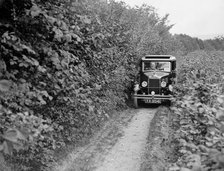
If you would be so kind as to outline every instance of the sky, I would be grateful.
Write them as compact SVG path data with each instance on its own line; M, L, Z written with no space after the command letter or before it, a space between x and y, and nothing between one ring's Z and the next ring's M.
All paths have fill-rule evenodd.
M213 38L219 35L224 35L224 0L121 0L132 7L136 6L134 5L140 6L144 3L155 7L160 17L165 16L165 14L169 14L169 24L174 24L173 28L169 31L173 34L186 34L192 37L197 37L202 39L206 39Z

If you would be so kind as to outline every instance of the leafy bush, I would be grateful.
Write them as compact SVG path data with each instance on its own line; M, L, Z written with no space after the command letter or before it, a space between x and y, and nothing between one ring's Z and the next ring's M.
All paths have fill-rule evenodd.
M6 1L0 5L1 10L0 25L0 76L1 126L0 151L4 153L4 157L13 170L47 170L54 162L54 151L71 142L77 142L85 136L90 136L96 127L100 126L105 120L109 118L113 111L125 108L130 94L131 82L136 73L135 62L143 55L149 53L167 53L176 50L175 41L169 32L170 26L166 25L167 17L160 19L153 8L148 6L143 6L139 8L129 8L123 2L90 0L80 1L70 1L58 0L54 1L26 0Z
M177 90L177 96L175 100L174 107L172 108L178 119L179 127L176 137L179 141L179 152L181 155L180 159L168 170L208 170L223 170L224 167L223 162L223 140L224 136L223 131L224 124L223 120L224 112L223 77L222 78L223 72L221 69L223 66L223 52L194 52L185 57L184 63L179 76L183 78L179 83Z

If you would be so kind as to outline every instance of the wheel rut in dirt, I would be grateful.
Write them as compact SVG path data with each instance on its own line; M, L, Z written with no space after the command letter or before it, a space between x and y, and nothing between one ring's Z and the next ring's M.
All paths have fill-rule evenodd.
M123 135L118 141L105 158L96 170L97 171L136 171L140 170L141 160L142 156L144 153L144 151L147 139L150 123L156 111L156 109L139 109L141 110L136 110L137 114L132 118L132 120L128 126L124 129L124 133Z
M147 137L149 132L151 121L154 117L154 116L158 108L146 108L135 110L131 109L120 113L114 118L107 122L103 128L94 136L90 139L90 143L84 146L79 147L74 149L65 159L59 162L54 166L53 171L136 171L140 170L142 159L147 141Z

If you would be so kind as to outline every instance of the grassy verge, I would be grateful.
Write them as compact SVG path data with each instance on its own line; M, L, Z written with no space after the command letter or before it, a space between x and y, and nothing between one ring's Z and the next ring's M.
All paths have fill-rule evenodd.
M176 144L177 143L173 142L174 126L172 122L174 118L169 109L165 107L160 107L155 115L155 116L151 122L149 133L145 150L145 153L142 160L143 161L141 165L141 171L156 171L165 170L165 169L169 163L176 160L176 156L175 152Z

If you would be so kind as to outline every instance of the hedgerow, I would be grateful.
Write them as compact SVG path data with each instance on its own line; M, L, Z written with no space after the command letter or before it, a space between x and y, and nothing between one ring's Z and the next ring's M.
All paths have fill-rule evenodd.
M179 128L176 133L176 138L179 142L179 149L180 157L177 162L168 169L174 171L183 170L188 170L197 171L201 170L205 171L214 170L214 171L223 170L224 166L223 139L224 141L224 98L223 71L224 61L223 57L224 53L222 51L210 52L199 51L191 53L183 58L183 63L179 70L179 83L176 90L176 97L172 109L177 117L175 123L179 125Z
M175 42L168 30L170 26L166 25L167 17L160 19L152 7L144 6L137 8L129 8L122 2L89 0L79 1L49 0L45 1L37 0L19 0L9 1L5 0L0 2L0 102L0 168L15 170L47 170L55 163L54 152L69 143L76 143L84 137L89 136L94 132L95 128L100 126L105 120L109 118L113 111L127 107L126 102L130 96L131 82L136 72L135 63L141 55L152 53L167 53L176 50Z

